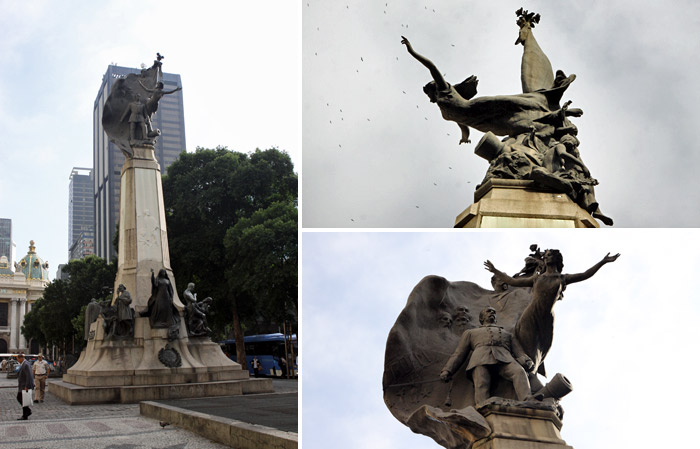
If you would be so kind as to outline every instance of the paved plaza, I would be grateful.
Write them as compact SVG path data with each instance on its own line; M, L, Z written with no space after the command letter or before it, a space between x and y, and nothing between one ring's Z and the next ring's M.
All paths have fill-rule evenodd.
M16 421L21 414L21 406L16 402L17 379L6 379L3 373L0 377L0 448L27 449L80 449L84 448L99 449L203 449L228 447L171 425L162 428L158 421L139 415L139 404L67 405L47 392L44 403L37 403L32 406L33 415L26 421ZM296 380L274 380L276 394L259 395L261 401L255 402L254 394L230 399L226 406L226 398L213 398L210 406L203 398L162 402L222 417L237 412L236 419L244 418L249 415L269 426L296 432ZM279 413L279 426L269 415ZM269 409L271 402L277 405L275 410ZM249 413L240 413L244 408Z

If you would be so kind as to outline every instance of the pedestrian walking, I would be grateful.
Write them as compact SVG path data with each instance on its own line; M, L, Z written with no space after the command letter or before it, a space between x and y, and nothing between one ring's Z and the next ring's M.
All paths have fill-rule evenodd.
M280 357L280 366L282 373L282 377L286 377L287 375L287 361L285 357Z
M35 402L43 402L46 383L48 376L50 370L49 365L43 358L42 354L38 354L38 360L32 365L32 371L34 376L35 384Z
M32 413L31 408L28 406L23 406L22 391L28 391L34 388L34 381L30 364L26 361L23 353L19 353L16 358L20 364L18 379L18 387L17 400L23 407L23 415L17 420L27 420Z
M258 360L257 357L254 356L253 363L254 377L259 377L259 375L260 365Z

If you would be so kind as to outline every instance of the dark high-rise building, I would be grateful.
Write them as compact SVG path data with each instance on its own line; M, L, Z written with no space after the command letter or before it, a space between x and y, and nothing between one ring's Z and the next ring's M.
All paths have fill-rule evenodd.
M102 127L102 110L115 81L132 73L139 74L142 70L110 65L105 74L94 104L93 115L93 166L95 217L95 235L94 242L95 254L109 260L115 255L112 243L118 223L120 190L120 174L124 161L124 155L116 145L110 142ZM155 154L161 168L161 172L165 173L167 168L186 148L182 89L174 93L163 96L159 103L158 110L151 118L153 127L160 129L161 134L156 143ZM176 74L163 73L164 90L169 91L182 86L180 76Z
M0 257L6 256L10 264L13 262L12 257L12 219L0 218Z
M92 169L74 167L70 175L69 194L69 215L68 234L69 260L84 257L90 254L94 254L94 230L95 214Z

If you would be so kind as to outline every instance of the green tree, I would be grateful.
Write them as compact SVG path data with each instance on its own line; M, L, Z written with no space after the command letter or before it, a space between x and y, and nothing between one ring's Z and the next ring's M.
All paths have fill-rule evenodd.
M42 295L33 306L31 311L25 316L22 332L27 338L37 339L41 344L56 345L65 352L72 351L75 342L78 350L84 343L81 325L77 330L72 321L81 313L81 309L90 302L90 298L105 299L110 297L109 289L112 288L116 274L116 262L108 263L95 255L84 258L72 260L64 268L64 272L68 273L70 277L67 281L55 280L48 284Z
M291 160L287 154L276 149L260 150L247 154L231 151L222 146L213 150L200 148L193 153L182 153L179 159L172 164L163 180L163 187L172 267L178 283L183 287L189 282L195 282L197 291L203 296L213 296L214 302L210 325L221 334L233 322L233 333L238 342L237 349L238 360L245 366L245 355L243 341L243 324L239 318L252 316L256 308L249 293L233 290L227 281L226 273L231 270L231 260L224 245L224 238L228 229L235 226L240 219L251 217L256 211L270 207L275 201L296 204L298 183Z
M230 287L233 291L245 292L248 296L256 298L256 313L269 321L280 323L292 317L296 309L298 269L298 210L292 202L275 202L270 207L256 211L250 218L241 218L235 226L228 229L224 242L230 264L226 272L226 276Z

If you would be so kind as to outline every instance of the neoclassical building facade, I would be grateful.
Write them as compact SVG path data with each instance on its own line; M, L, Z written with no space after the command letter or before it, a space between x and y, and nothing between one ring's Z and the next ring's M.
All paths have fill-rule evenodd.
M38 345L29 343L21 333L21 326L25 316L32 309L32 304L42 296L45 288L49 282L48 271L48 264L37 255L35 250L34 241L30 241L29 252L12 267L6 256L0 257L0 353L12 353L20 351L28 353L38 352Z

